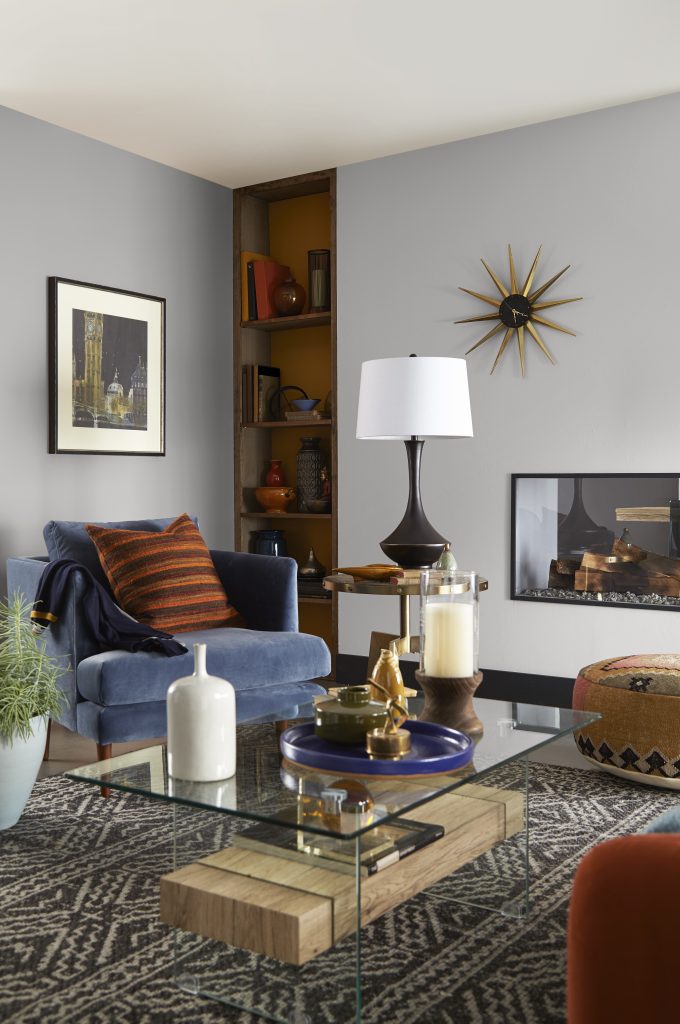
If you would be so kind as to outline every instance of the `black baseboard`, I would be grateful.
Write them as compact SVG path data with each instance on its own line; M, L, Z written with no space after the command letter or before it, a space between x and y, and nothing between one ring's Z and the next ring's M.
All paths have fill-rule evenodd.
M574 679L570 678L540 675L489 669L482 669L484 678L477 692L478 696L488 698L554 707L571 708ZM368 658L363 656L339 654L337 658L337 679L339 683L350 684L360 684L365 683L368 669ZM416 662L401 661L400 665L405 684L411 687L418 688L415 679Z

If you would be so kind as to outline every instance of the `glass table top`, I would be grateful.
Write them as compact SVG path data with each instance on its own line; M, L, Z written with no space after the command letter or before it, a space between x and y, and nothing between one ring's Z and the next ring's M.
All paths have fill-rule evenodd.
M600 714L564 709L476 698L473 706L485 729L475 748L472 762L457 772L416 777L374 776L339 780L336 775L303 767L281 758L273 719L237 726L237 772L231 779L205 783L181 781L168 775L166 748L160 744L72 770L64 774L73 780L279 826L300 828L300 813L304 810L304 830L349 839L466 784L483 781L485 776L598 719ZM329 814L325 812L328 791L348 788L358 807L370 803L372 812ZM423 707L423 699L408 699L412 717ZM300 708L300 718L313 718L313 703Z

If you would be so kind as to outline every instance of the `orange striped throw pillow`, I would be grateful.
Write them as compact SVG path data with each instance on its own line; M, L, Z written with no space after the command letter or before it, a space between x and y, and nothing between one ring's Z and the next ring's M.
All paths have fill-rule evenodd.
M227 596L215 569L208 549L197 527L187 514L182 514L161 532L147 532L110 528L87 524L86 529L97 549L100 562L120 606L137 620L160 630L173 633L243 624L235 608L229 604Z

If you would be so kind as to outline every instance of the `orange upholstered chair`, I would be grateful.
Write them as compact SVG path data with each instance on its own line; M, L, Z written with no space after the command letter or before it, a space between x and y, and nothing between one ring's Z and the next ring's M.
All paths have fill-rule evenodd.
M620 837L601 843L586 854L576 872L569 915L568 934L568 1024L638 1024L642 1021L680 1022L680 992L678 984L678 935L680 931L680 834L659 833Z

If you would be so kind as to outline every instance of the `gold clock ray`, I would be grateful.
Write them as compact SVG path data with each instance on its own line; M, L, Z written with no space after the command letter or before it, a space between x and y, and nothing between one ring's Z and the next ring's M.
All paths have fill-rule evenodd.
M510 285L506 286L482 258L482 264L500 294L501 299L461 287L460 290L485 303L494 307L495 312L454 321L459 324L464 323L500 321L467 351L467 355L504 330L504 334L491 370L493 372L512 338L516 333L522 376L525 374L525 329L550 361L555 362L537 329L536 324L574 336L574 332L539 314L542 310L581 300L581 297L540 302L536 301L569 269L569 264L538 288L531 291L542 247L537 252L523 285L519 287L511 246L508 244L508 253Z

